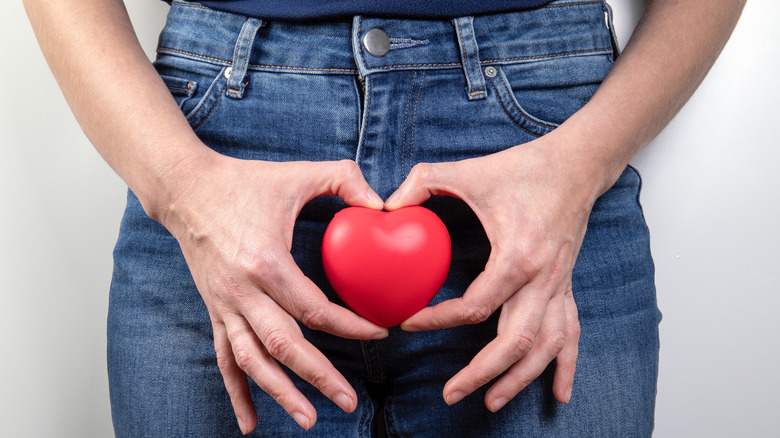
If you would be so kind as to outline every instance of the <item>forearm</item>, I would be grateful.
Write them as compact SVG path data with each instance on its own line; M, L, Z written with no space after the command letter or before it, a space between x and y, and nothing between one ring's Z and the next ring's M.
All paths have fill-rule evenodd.
M734 28L746 0L651 0L627 47L592 99L579 111L553 133L563 140L563 155L578 158L584 174L595 182L594 191L596 196L609 189L632 157L656 136L677 113L694 92L716 60Z
M182 179L177 176L187 167L211 155L209 149L199 142L178 107L141 48L121 0L61 0L57 1L25 0L25 7L45 57L82 129L101 155L138 195L147 212L157 218L176 190L170 185Z

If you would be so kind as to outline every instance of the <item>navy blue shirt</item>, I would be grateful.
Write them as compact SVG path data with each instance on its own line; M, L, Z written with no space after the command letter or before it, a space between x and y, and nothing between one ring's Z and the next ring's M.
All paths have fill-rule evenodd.
M391 0L218 0L207 1L199 2L214 9L267 19L286 20L301 20L342 18L358 15L382 17L415 18L433 18L440 19L528 9L549 3L553 0L491 0L487 1L471 0L437 0L415 1Z

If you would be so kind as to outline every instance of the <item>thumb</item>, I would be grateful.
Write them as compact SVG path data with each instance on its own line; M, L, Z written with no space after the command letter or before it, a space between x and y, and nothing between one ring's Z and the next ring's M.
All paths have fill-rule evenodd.
M462 197L452 189L456 186L457 173L455 169L455 163L421 163L414 166L408 177L388 199L384 204L384 208L389 211L423 203L433 195L449 195L457 197Z
M383 208L383 201L374 191L366 181L359 167L355 162L348 160L327 163L327 167L324 173L326 181L314 188L314 196L330 195L339 197L351 206L357 206L380 210ZM315 163L320 166L324 163Z

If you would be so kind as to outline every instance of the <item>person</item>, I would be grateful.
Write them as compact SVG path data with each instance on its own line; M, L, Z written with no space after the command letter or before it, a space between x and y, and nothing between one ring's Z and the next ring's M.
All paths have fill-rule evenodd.
M690 97L716 59L737 22L745 0L650 1L630 41L618 58L609 8L604 1L430 2L300 2L290 8L261 1L192 3L174 0L153 66L141 50L121 0L23 0L45 56L85 134L131 189L116 251L110 299L108 358L113 421L117 436L230 436L239 435L371 436L382 403L387 434L396 436L648 436L652 433L658 356L658 321L649 238L638 200L640 177L627 162L662 129ZM453 255L449 277L433 303L394 329L379 327L340 306L322 271L319 247L328 220L346 204L390 211L421 203L438 213L451 232Z

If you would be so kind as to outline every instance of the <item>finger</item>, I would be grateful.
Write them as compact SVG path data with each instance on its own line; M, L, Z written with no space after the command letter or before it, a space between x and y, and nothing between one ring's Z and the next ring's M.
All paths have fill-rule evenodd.
M506 302L503 307L501 313L498 336L481 350L467 366L448 381L443 390L445 401L449 404L453 404L480 387L486 384L523 358L531 351L535 344L549 300L533 288L534 284L529 284Z
M317 177L311 179L308 187L310 199L322 195L338 196L348 204L354 206L359 206L381 210L384 205L382 200L367 183L359 167L354 161L344 160L335 162L327 162L307 163L310 167L306 172Z
M485 397L485 403L489 410L495 412L501 408L540 375L562 350L566 341L566 319L564 311L563 295L557 295L549 302L539 334L531 351L519 361L512 365L506 373L490 388Z
M246 314L246 319L269 355L283 364L299 376L314 386L346 412L353 412L357 405L357 396L354 390L343 376L320 351L304 338L297 324L290 315L285 314L268 296L263 295L258 299L266 301L261 307L256 307ZM277 311L268 311L275 307ZM255 375L250 374L254 380ZM263 311L257 310L264 307Z
M303 428L307 430L311 428L316 421L316 410L306 398L295 386L290 378L273 358L266 351L252 331L250 326L244 318L238 315L232 315L227 318L226 331L230 346L230 353L225 361L230 361L242 372L243 384L247 386L246 375L250 376L264 392L268 394ZM246 396L249 396L247 387ZM249 431L254 430L253 425ZM254 413L256 425L256 413Z
M553 393L560 402L565 403L570 402L578 354L578 343L580 335L580 327L576 305L571 290L571 285L565 295L564 300L566 324L566 340L563 348L556 358L556 366L553 384Z
M213 323L214 331L214 342L218 366L223 377L224 384L227 390L242 433L247 434L256 428L257 421L256 410L252 401L249 391L248 383L246 375L236 363L228 337L223 323Z
M351 311L328 300L321 290L307 277L303 274L289 253L285 253L282 257L273 261L266 262L264 268L254 272L254 282L262 285L265 292L280 306L288 313L307 327L350 339L382 339L388 335L388 330L369 321L357 315ZM257 296L253 295L247 299L252 300L252 307L257 306L254 302ZM248 301L246 307L251 306Z
M420 163L415 166L405 180L393 194L385 201L384 208L389 211L412 205L419 205L434 195L453 195L462 199L462 196L454 192L452 188L458 186L457 181L459 175L457 171L458 165L454 163Z
M465 324L474 324L484 322L497 309L522 287L527 279L521 270L509 263L491 260L467 289L461 297L445 301L434 306L424 308L401 324L401 329L411 331L438 329L451 327Z

